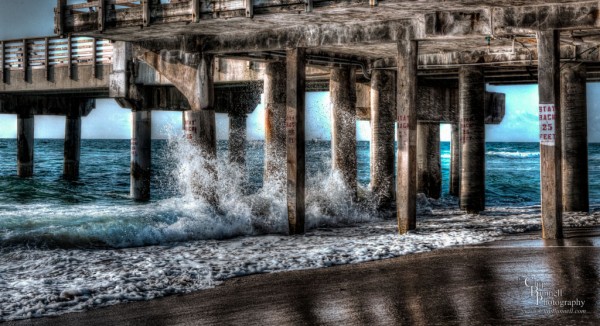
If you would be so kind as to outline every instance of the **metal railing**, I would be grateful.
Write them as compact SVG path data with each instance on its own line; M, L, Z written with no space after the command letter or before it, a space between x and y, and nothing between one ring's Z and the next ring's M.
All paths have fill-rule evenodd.
M69 71L69 77L72 77L72 69L74 65L107 65L112 63L113 47L109 40L97 39L86 37L69 37L65 38L53 37L46 37L44 38L37 38L14 40L0 41L0 73L2 82L5 82L5 71L20 70L25 71L39 69L46 69L46 77L49 78L50 67L58 67L67 66ZM93 68L93 78L97 77ZM26 72L23 77L26 78Z

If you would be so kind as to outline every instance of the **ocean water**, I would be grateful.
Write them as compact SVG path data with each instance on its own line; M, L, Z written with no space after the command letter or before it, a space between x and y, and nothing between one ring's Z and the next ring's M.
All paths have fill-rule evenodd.
M206 163L187 142L177 139L153 141L152 201L138 204L129 198L129 140L83 140L81 154L81 179L73 183L61 179L63 140L35 140L35 176L29 180L15 177L16 140L1 139L0 144L0 300L0 321L53 315L130 301L151 299L174 293L183 293L213 287L228 278L247 274L322 267L387 258L446 247L490 241L508 234L539 229L539 152L537 143L488 143L486 157L487 211L477 215L462 214L456 207L456 199L448 196L449 143L442 143L443 196L439 201L418 196L418 230L404 236L397 236L395 221L375 210L369 189L369 142L358 142L358 159L359 201L351 201L338 175L330 172L330 143L321 140L307 143L307 234L297 236L285 236L287 225L284 184L262 184L263 142L248 143L247 167L243 168L227 164L227 143L219 142L217 166L218 181L214 180L206 170ZM564 218L567 226L598 225L600 220L600 161L600 145L590 144L589 151L591 214L569 214ZM194 187L197 183L215 186L220 198L218 207L213 207L195 195Z

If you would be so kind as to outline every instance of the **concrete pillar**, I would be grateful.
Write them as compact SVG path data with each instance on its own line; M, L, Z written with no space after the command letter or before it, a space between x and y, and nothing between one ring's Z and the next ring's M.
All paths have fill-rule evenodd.
M229 140L228 144L229 154L229 159L230 163L234 163L243 166L245 165L246 149L246 119L247 117L245 113L237 113L233 114L229 114Z
M353 198L356 198L357 192L357 166L356 143L356 81L354 70L348 66L343 68L334 68L331 70L330 87L330 95L332 107L332 144L332 169L340 172Z
M440 127L438 122L423 122L419 121L417 124L417 191L424 194L430 198L439 199L441 194L441 168L440 145Z
M460 178L460 208L470 213L476 214L485 209L485 144L484 101L485 87L483 73L480 68L472 66L466 66L459 69L459 103L460 139L461 143L460 158L461 173Z
M561 70L561 91L560 95L562 115L562 150L563 206L564 211L570 211L589 212L588 150L587 127L586 78L586 66L581 63L563 63Z
M264 87L265 111L265 165L263 181L267 182L275 178L282 181L285 180L286 142L286 132L285 128L286 114L286 65L281 62L270 62L266 64Z
M450 171L449 190L449 194L453 196L459 196L460 190L460 150L459 129L458 124L454 123L451 126L451 152Z
M33 114L27 113L22 113L17 115L17 175L20 177L29 177L33 176L34 160L34 118Z
M301 48L287 49L287 63L286 126L287 166L287 201L289 230L289 234L299 234L304 233L305 221L305 49Z
M79 177L80 155L81 133L81 113L78 106L77 109L70 112L66 115L65 126L64 155L63 178L67 180L77 180Z
M558 239L563 237L562 222L562 179L561 156L561 128L555 128L561 126L560 103L560 47L559 32L555 30L538 32L538 76L540 132L541 189L542 233L543 239Z
M371 115L370 171L370 184L371 190L377 198L377 208L381 210L386 210L390 209L394 198L394 138L396 111L396 72L391 70L373 70L371 78L371 97L370 101Z
M216 186L217 184L217 171L215 163L217 152L215 111L206 109L201 111L192 111L194 110L185 111L185 136L189 141L200 149L200 154L205 159L204 164L204 169L207 174L194 181L195 185L194 190L195 195L203 198L209 203L214 206L218 206L219 200Z
M132 113L132 126L131 149L130 195L136 200L142 201L149 200L150 196L151 164L151 110L134 110Z
M418 48L417 42L413 38L413 31L411 27L399 30L398 54L397 63L398 67L397 82L397 111L398 135L396 195L397 213L399 233L403 234L416 228L416 136L417 114L416 104Z

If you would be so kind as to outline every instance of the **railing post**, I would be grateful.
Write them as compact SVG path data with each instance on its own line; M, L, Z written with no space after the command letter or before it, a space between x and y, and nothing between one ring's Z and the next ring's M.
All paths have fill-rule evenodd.
M92 38L92 78L97 78L96 66L97 56L97 40L94 38Z
M200 6L201 2L200 0L192 0L191 3L192 9L191 7L192 15L192 22L196 23L200 21L200 16L201 10Z
M146 27L150 25L151 15L151 4L150 0L143 0L141 1L143 13L143 26Z
M253 0L245 0L246 13L246 17L251 18L253 18L254 13L253 12Z
M70 34L67 39L67 56L68 72L68 76L71 80L73 76L72 67L72 39Z
M47 36L44 40L44 62L46 73L45 71L46 79L46 80L50 80L49 57L49 39Z
M27 39L23 39L22 54L22 64L21 66L23 70L23 79L26 83L27 79L28 57L27 43Z
M313 0L305 0L305 12L309 13L313 11Z
M1 63L0 68L1 82L4 83L5 83L5 76L4 72L5 62L5 45L4 41L0 41L0 59Z
M98 27L98 31L103 32L105 27L104 25L105 23L106 12L105 11L105 0L98 0L97 10L98 18L98 23L97 21Z
M57 0L57 6L55 9L55 34L59 35L60 36L64 35L64 29L65 13L65 9L64 7L66 6L67 0Z

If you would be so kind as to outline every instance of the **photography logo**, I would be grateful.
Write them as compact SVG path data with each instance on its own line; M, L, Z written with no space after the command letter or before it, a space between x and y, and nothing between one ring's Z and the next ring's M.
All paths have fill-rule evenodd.
M536 306L539 306L545 308L547 313L565 313L580 314L588 312L584 308L586 301L578 298L565 298L564 293L564 289L552 287L551 283L537 280L531 277L519 277L519 282L527 289L530 298L534 300Z

